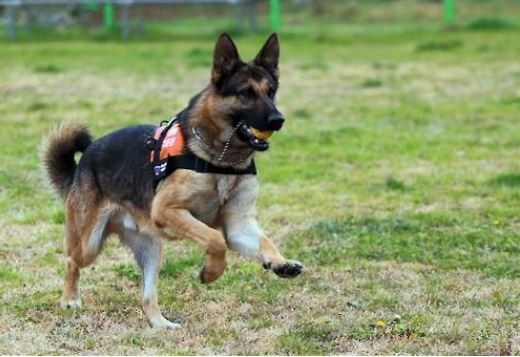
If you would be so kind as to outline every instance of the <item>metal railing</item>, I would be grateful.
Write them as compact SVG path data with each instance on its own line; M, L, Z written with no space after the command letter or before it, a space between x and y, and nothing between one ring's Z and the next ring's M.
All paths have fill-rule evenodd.
M0 0L0 6L5 6L7 33L9 40L16 40L16 35L17 13L22 6L48 6L71 5L81 5L85 4L104 5L110 4L116 6L120 9L120 25L121 37L123 40L128 38L130 31L130 22L129 9L134 5L216 5L220 4L235 7L235 13L237 26L241 25L244 9L245 7L248 13L249 31L256 32L256 9L254 5L255 0Z

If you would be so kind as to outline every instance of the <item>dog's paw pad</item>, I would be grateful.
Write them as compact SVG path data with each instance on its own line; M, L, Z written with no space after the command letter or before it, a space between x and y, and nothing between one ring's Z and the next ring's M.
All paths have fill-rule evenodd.
M81 308L81 302L80 298L67 298L69 299L62 298L62 299L60 302L61 307L64 309L77 309Z
M299 275L300 275L304 268L303 264L302 264L298 262L286 262L286 263L278 265L276 265L272 267L272 271L277 275L283 278L293 278Z

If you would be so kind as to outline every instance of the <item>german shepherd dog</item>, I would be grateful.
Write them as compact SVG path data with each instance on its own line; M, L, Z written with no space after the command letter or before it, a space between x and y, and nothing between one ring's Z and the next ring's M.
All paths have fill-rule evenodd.
M156 184L153 178L148 141L158 127L151 125L132 126L111 133L93 142L86 127L76 122L59 123L48 135L42 153L42 163L51 184L65 202L66 275L61 305L65 308L77 308L81 305L79 289L80 270L93 262L99 253L107 236L113 233L131 248L142 273L142 308L151 327L175 329L181 326L164 318L159 309L156 287L162 260L162 247L165 240L191 239L205 250L205 263L199 276L203 283L210 283L219 277L226 269L226 253L228 248L260 262L265 268L284 278L298 276L304 268L299 262L288 260L281 255L271 240L262 232L255 218L255 202L260 188L255 174L234 174L202 173L187 169L178 169ZM279 46L277 35L272 34L254 59L249 62L242 61L233 40L226 34L222 34L215 44L210 84L190 100L188 106L178 115L179 129L183 134L186 150L202 160L213 165L241 170L251 165L256 152L267 150L269 146L268 138L271 133L282 128L285 119L275 106L275 96L278 86L279 72L278 68ZM76 164L75 155L78 151L83 154Z

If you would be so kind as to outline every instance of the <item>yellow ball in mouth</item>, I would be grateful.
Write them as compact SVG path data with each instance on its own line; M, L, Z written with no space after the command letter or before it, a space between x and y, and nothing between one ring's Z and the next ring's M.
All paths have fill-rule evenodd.
M259 139L264 140L268 138L272 135L273 131L272 130L262 131L261 131L257 129L253 128L251 129L254 136Z

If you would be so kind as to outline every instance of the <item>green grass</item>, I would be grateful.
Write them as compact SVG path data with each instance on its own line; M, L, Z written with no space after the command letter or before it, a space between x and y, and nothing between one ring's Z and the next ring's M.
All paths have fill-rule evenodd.
M139 309L140 276L130 253L114 239L109 241L95 265L82 270L83 309L76 312L61 312L58 303L64 271L62 205L43 184L38 155L40 139L59 120L71 118L87 122L96 137L131 123L159 123L181 109L208 81L213 41L223 22L207 22L199 31L187 20L171 42L159 24L146 36L121 44L114 33L92 42L89 34L58 35L55 41L41 42L27 36L15 44L0 43L0 231L2 267L0 271L1 316L0 353L50 354L519 354L520 278L520 100L520 32L509 26L459 26L450 30L405 19L398 23L369 23L373 13L360 12L352 25L332 21L326 26L319 16L300 26L297 17L288 19L296 24L281 31L281 85L277 102L288 120L283 130L273 136L271 149L257 158L261 187L258 210L260 222L286 256L305 262L306 272L296 280L280 280L255 263L230 255L227 272L211 286L200 285L197 275L204 259L201 249L189 242L168 243L158 288L164 315L184 325L178 332L150 331ZM251 58L258 50L265 36L239 35L236 40L243 58ZM388 5L395 10L400 2Z
M463 46L463 42L455 39L456 40L440 41L436 41L421 43L416 46L416 51L420 52L425 51L443 51L454 50L459 48Z
M491 18L487 17L485 18L480 18L473 21L467 25L467 28L471 30L486 31L498 31L506 29L513 29L517 27L510 22L506 20L499 18Z

